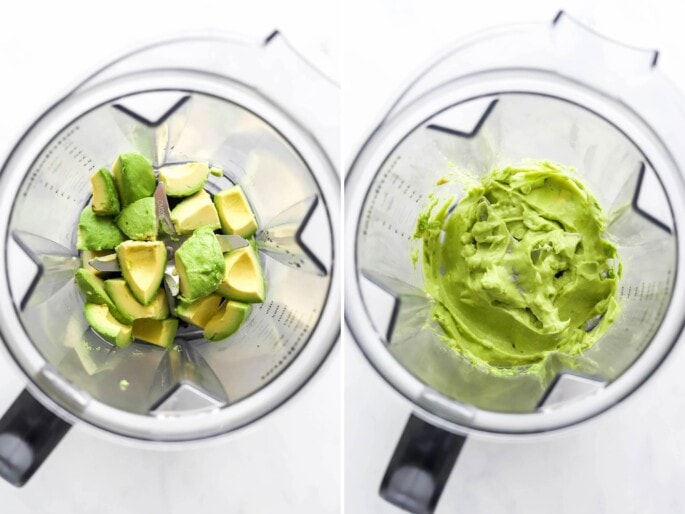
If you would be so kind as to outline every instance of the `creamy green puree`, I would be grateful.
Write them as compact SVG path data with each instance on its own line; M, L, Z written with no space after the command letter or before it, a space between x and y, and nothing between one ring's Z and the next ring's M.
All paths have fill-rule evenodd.
M426 289L436 302L434 317L444 331L443 338L449 346L477 365L485 366L492 372L511 372L513 368L541 363L551 351L574 355L590 347L606 331L618 314L616 292L621 270L616 246L604 238L605 220L597 200L574 173L559 165L543 161L492 171L469 189L451 213L452 200L440 205L436 199L419 218L415 237L422 239Z

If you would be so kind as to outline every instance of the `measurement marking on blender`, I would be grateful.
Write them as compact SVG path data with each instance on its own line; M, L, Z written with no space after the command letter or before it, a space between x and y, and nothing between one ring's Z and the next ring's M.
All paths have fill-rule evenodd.
M369 200L369 208L367 209L363 227L363 234L368 235L368 229L371 219L372 214L375 210L379 192L397 164L400 160L402 156L397 156L380 175L378 183L371 198Z
M296 337L285 354L267 371L261 376L261 380L264 380L268 378L288 361L291 356L299 349L300 345L310 330L318 314L318 309L313 308L307 321L300 319L300 316L293 312L291 316L292 320L293 335ZM285 335L283 337L283 347L288 346L288 341Z
M63 169L69 166L69 161L92 172L95 168L93 159L87 155L83 149L79 149L71 138L81 129L78 125L68 130L64 135L52 143L44 150L36 164L30 173L25 187L22 193L23 198L27 196L33 186L38 183L43 184L44 188L67 200L80 203L78 199L69 194L70 188L63 189L60 185L51 184L48 179L51 174L59 176Z

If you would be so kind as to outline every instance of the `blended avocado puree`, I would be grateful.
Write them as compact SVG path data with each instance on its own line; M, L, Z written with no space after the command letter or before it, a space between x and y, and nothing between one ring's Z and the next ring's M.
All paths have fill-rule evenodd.
M621 270L616 246L604 237L605 219L597 200L573 172L559 165L546 162L535 162L492 171L466 192L453 211L449 212L450 201L440 205L435 199L419 217L415 236L423 240L423 260L427 291L436 301L434 317L444 331L443 338L448 345L475 364L484 366L494 373L539 363L552 351L572 355L580 353L597 341L615 319L619 310L616 293Z

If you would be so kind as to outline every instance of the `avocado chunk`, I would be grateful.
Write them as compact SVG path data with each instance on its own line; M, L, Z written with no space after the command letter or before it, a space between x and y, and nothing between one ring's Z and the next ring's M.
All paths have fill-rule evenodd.
M121 314L109 294L107 293L104 281L93 273L83 268L76 271L75 276L75 282L85 297L87 303L102 305L106 305L109 309L111 314L121 323L127 324L131 321L127 317Z
M93 273L85 269L81 268L75 272L75 281L80 290L86 298L87 303L102 304L110 306L114 306L109 296L104 289L104 281Z
M144 319L138 319L133 322L133 337L142 341L147 342L165 348L170 347L174 342L178 326L178 319L173 318L164 320Z
M131 241L125 241L115 248L122 274L134 297L143 305L147 305L156 297L164 275L167 257L167 252L163 243L158 241L153 242Z
M156 216L155 201L154 197L147 197L136 201L126 206L116 220L117 225L122 232L131 239L139 241L154 241L157 236L158 225Z
M116 258L116 254L108 250L98 251L84 250L81 254L82 269L83 268L99 277L104 273L97 270L88 263L93 259L112 258Z
M121 323L114 318L106 305L102 305L86 303L84 307L84 312L86 319L95 332L101 336L107 341L121 348L129 346L133 339L132 332L132 327Z
M240 185L236 185L217 193L214 197L214 201L220 220L222 231L227 234L236 234L247 238L254 234L258 227L256 218Z
M175 312L176 316L190 324L203 328L214 314L216 314L223 299L219 294L211 294L192 302L188 302L180 299Z
M250 306L248 304L232 301L227 301L213 317L208 322L204 329L204 338L210 341L220 341L232 335L237 331L248 315Z
M176 230L180 235L187 235L191 234L197 229L203 227L208 227L213 230L220 228L220 223L218 215L210 196L206 191L201 190L192 196L182 201L172 209L170 216Z
M209 169L209 173L214 176L221 177L223 176L223 171L221 168L217 167L212 167Z
M107 168L101 168L90 177L93 195L91 203L93 212L98 215L117 215L120 211L120 203L116 187L112 176Z
M161 320L169 317L169 310L165 295L162 289L157 290L153 300L148 305L144 305L137 301L124 279L119 279L104 280L104 289L115 306L120 315L122 322L130 323L138 319L152 319Z
M184 300L191 302L215 292L223 277L225 266L223 255L215 235L210 228L205 227L196 230L180 247L175 254L175 263L179 278L179 287Z
M92 250L96 251L113 249L125 240L124 234L119 229L116 225L112 217L96 216L89 204L81 213L78 226L77 239L77 249L82 250Z
M166 195L174 197L185 197L193 195L203 188L207 180L210 170L207 162L193 162L192 163L169 165L160 168L159 173L159 181L165 184Z
M235 300L248 303L263 302L265 297L265 285L259 257L251 246L234 250L225 255L225 271L217 292L224 297L230 300Z
M112 168L114 179L122 206L128 205L140 199L153 195L156 185L156 181L152 165L143 155L132 153L127 153L119 155Z
M90 272L80 267L75 273L75 281L77 285L86 298L88 303L101 304L109 305L111 301L104 288L104 281Z

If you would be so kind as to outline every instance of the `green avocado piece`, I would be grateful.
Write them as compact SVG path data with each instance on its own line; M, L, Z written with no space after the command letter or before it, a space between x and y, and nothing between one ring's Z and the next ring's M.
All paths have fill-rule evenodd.
M132 327L121 323L114 318L106 305L102 305L86 303L84 307L84 312L86 319L95 332L96 332L109 342L121 348L129 346L133 339L132 332Z
M217 290L220 295L228 299L249 303L260 303L264 301L265 295L265 286L262 269L258 255L252 247L249 246L231 251L225 255L225 270L222 281Z
M181 299L178 304L175 312L176 316L190 324L203 328L211 318L218 310L223 298L217 294L211 294L192 302L188 302Z
M90 177L92 187L93 195L91 204L93 212L98 215L117 215L120 211L120 203L116 187L112 176L107 168L101 168Z
M154 197L147 197L136 201L126 206L116 220L117 225L122 232L131 239L139 241L154 241L157 236L158 225L156 216L155 201Z
M113 249L125 240L125 236L116 225L113 218L104 216L96 216L89 204L81 213L78 226L77 241L77 248L80 250L108 250Z
M249 312L250 305L233 301L227 301L220 309L209 321L204 329L204 336L207 340L216 342L224 339L234 334L245 320Z
M107 292L104 281L93 273L85 269L81 268L75 272L75 282L85 297L87 303L91 303L100 305L102 304L107 305L112 315L122 323L127 324L131 321L119 311L115 303Z
M134 241L125 241L116 247L117 257L122 274L135 298L144 305L148 305L156 296L161 285L165 270L167 258L167 252L163 243L159 241L150 242Z
M205 190L201 190L192 196L182 201L171 211L170 216L173 223L178 233L184 235L192 234L197 229L203 227L210 227L212 230L220 228L221 224L215 207L209 194Z
M115 307L105 290L104 285L104 281L93 273L85 269L81 268L75 272L75 281L80 290L86 298L87 303L99 304L103 304L109 307Z
M122 206L126 206L140 199L152 196L156 186L156 181L152 165L145 157L139 154L131 153L120 154L115 162L112 169L119 196Z
M240 185L236 185L217 193L214 197L214 203L219 216L220 221L223 232L227 234L236 234L247 238L254 234L258 227L255 215Z
M210 170L207 162L193 162L191 163L168 165L159 169L159 181L165 184L165 191L168 196L177 197L185 197L193 195L203 188L207 180Z
M134 338L165 348L170 347L174 342L179 322L176 318L164 319L166 320L142 319L138 319L133 322L133 334Z
M169 317L169 309L163 289L158 289L154 298L148 305L144 305L137 301L123 278L104 280L104 289L120 314L123 322L130 323L138 319L152 319L161 320Z
M215 292L222 279L225 269L224 258L214 232L208 226L196 230L180 247L175 254L176 269L179 275L180 291L186 301L191 302Z

